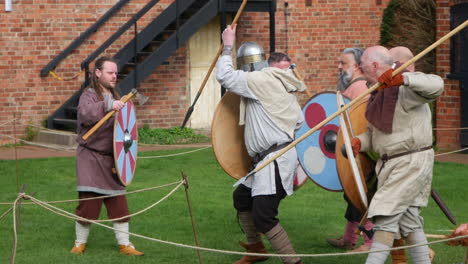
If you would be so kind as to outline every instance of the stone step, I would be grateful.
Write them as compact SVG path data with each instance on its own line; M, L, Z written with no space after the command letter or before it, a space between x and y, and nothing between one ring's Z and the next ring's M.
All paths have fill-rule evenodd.
M43 129L39 130L37 135L33 141L34 142L40 144L48 144L61 146L68 147L76 147L77 143L76 142L77 134L72 132L56 130L48 129Z

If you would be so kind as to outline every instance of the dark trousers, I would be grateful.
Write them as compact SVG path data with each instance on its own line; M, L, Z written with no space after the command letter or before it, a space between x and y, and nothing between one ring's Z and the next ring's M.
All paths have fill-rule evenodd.
M108 218L111 219L120 218L129 215L128 206L126 196L123 195L101 199L95 199L79 201L79 203L76 209L76 214L81 217L92 220L98 219L101 209L103 203L105 204L107 211ZM91 192L79 192L79 199L91 198L98 197L103 195ZM116 222L127 222L131 219L128 217ZM78 221L79 223L84 224L88 224L88 222Z
M360 222L363 216L363 213L358 210L351 202L348 197L344 193L344 199L346 200L347 204L346 212L344 217L350 222Z
M251 211L252 213L253 221L258 232L262 233L266 233L279 223L279 219L277 218L280 201L287 195L282 185L282 184L277 163L274 161L275 168L275 172L276 194L272 195L260 195L252 197L251 189L242 184L237 187L233 194L234 208L240 212Z

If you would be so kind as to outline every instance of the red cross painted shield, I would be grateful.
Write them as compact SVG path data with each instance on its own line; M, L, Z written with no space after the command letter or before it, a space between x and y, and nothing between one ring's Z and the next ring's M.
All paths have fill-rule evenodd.
M115 167L117 171L118 177L122 184L126 186L130 184L133 179L136 166L138 136L136 120L136 116L133 103L129 100L120 111L118 111L115 119L114 130L114 149Z

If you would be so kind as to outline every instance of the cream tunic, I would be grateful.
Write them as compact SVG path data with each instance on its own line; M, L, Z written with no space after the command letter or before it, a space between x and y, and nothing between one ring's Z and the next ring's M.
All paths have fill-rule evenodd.
M299 127L304 119L302 112L295 96L289 93L285 87L294 84L298 85L297 89L303 88L303 83L292 77L276 76L271 81L272 75L266 75L265 71L283 71L278 69L266 68L259 72L244 72L233 68L231 56L223 55L218 59L216 76L218 81L226 88L242 97L245 102L245 134L244 138L247 151L252 158L257 153L264 152L274 145L279 145L293 141L294 129ZM252 196L263 195L271 195L276 193L275 174L274 163L272 162L264 168L248 178L242 184L252 189ZM293 183L295 170L298 164L297 155L295 147L276 159L278 166L283 187L288 195L293 194ZM279 151L275 151L267 155L257 166L268 160ZM275 112L280 111L281 115Z
M418 149L432 145L432 136L431 113L428 103L436 99L443 91L443 79L436 75L416 73L404 73L404 85L400 86L398 100L396 105L391 134L383 133L369 123L367 132L358 136L362 142L361 151L368 151L372 150L382 155L386 154L390 156L396 154ZM431 188L434 153L432 149L415 153L392 159L386 162L385 166L381 169L383 162L379 159L376 166L376 171L378 175L378 187L369 207L368 218L379 215L385 216L394 215L405 211L410 206L423 207L427 205Z

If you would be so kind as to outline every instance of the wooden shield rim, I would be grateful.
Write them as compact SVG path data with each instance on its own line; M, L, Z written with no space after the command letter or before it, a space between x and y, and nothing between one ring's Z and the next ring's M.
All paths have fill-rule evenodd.
M328 191L335 192L341 192L343 191L343 187L342 189L334 189L328 188L319 183L307 174L307 170L303 167L303 165L300 161L299 156L298 156L298 160L304 171L307 175L310 180L315 184L321 188ZM312 100L316 97L323 94L331 94L335 95L337 94L333 91L330 91L326 90L328 91L323 91L316 93L306 101L302 107L301 109L302 109ZM337 171L337 176L339 180L339 177L338 173ZM313 133L317 133L319 131L317 131ZM295 136L296 138L296 133ZM299 155L300 153L297 154ZM336 161L335 164L336 166Z
M231 92L226 92L220 102L219 102L214 114L212 122L212 145L215 156L220 165L227 174L233 178L238 180L246 175L249 171L253 163L252 158L248 155L243 137L244 133L244 127L238 125L239 121L239 113L238 108L240 100L240 96ZM225 112L230 106L234 108L228 110L233 110L232 115L237 125L235 133L222 133L222 131L216 129L215 122L221 122L220 118L223 118L222 114L226 114ZM232 142L232 140L226 140L226 137L232 137L239 143L231 149L234 153L239 153L240 166L232 166L231 159L235 154L228 155L222 154L221 144L228 142ZM306 173L306 178L293 187L295 192L306 183L309 178ZM298 162L298 167L302 166ZM242 138L239 136L242 135Z
M133 181L136 168L137 157L138 147L138 135L135 108L131 101L127 101L122 109L118 111L115 117L114 124L114 135L113 139L114 159L115 169L116 169L119 181L125 186L127 186ZM122 178L121 168L119 168L119 155L117 147L118 142L117 137L117 130L119 126L119 116L124 115L122 110L127 109L128 106L131 109L126 111L132 116L134 116L134 128L136 131L134 139L133 137L133 141L132 148L134 145L135 151L134 149L135 154L133 158L134 158L134 166L131 172L131 179L128 181L124 181ZM123 155L127 157L131 151Z
M343 113L339 114L340 124L340 129L337 138L336 152L337 154L337 171L345 193L356 208L362 212L366 211L368 206L367 191L366 183L362 172L362 168L352 153L351 141L348 132L348 126ZM342 138L345 145L347 154L349 158L347 160L341 153L341 144L337 144L341 140L340 135ZM337 102L339 110L344 103L343 97L339 91L337 93ZM354 106L354 109L366 102L368 100L361 100L361 101L352 106L350 111L350 113ZM343 171L341 168L342 162L347 169ZM349 178L349 173L353 175ZM361 153L357 155L365 155ZM351 120L347 121L351 123ZM344 172L348 172L348 174Z
M212 145L215 156L220 165L227 174L233 178L238 180L245 176L252 166L253 162L246 149L244 141L244 128L238 125L239 121L239 112L240 96L228 91L223 96L217 106L213 118L211 128L212 128L211 135ZM232 133L225 133L217 128L217 124L222 122L222 119L227 115L233 118L237 125L237 127L233 124L235 131L229 131ZM229 154L224 153L222 147L228 142L238 142L238 144L230 145ZM233 164L233 158L237 159L236 163ZM228 110L232 111L230 114ZM236 157L233 155L239 155Z

